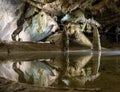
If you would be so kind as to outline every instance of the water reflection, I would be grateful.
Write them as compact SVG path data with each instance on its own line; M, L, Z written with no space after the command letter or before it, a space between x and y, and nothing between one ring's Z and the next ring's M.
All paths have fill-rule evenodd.
M0 54L0 76L10 80L21 82L23 83L34 84L38 85L42 87L55 86L66 87L64 86L81 87L85 87L86 84L88 87L92 85L90 84L93 83L94 85L93 81L98 81L94 83L96 84L101 82L100 77L105 74L102 74L101 76L101 70L103 73L105 69L106 70L107 64L108 63L103 63L101 62L101 58L104 62L109 61L116 61L118 64L119 58L116 59L116 57L110 56L112 57L107 56L101 57L101 52L97 53L96 55L92 54L82 54L76 53L78 54L72 53L50 53L46 52L49 54L43 53L41 54L39 53L35 55L36 54L22 55L23 54L16 55L18 54L6 56L4 59L5 55L2 57ZM118 73L119 67L112 69L113 73L115 70L113 69L116 69ZM112 63L110 68L111 70L113 67ZM102 64L101 63L104 65L100 66Z
M38 85L47 87L48 86L57 84L58 85L61 83L63 83L68 86L69 84L70 86L70 82L75 81L79 81L83 86L87 81L91 81L97 78L99 75L98 70L99 72L100 62L100 56L99 54L97 60L94 60L94 65L92 66L87 66L87 65L90 61L92 59L93 55L89 54L90 55L86 55L72 54L66 53L52 54L52 56L51 57L48 53L49 56L46 56L46 59L42 52L42 55L39 56L40 59L30 60L29 59L25 61L24 59L18 56L15 58L12 56L8 56L14 58L8 58L2 61L1 60L0 67L0 76L10 80L22 82L23 83L36 84Z
M46 86L44 87L51 85L55 80L58 76L58 75L57 71L44 63L46 60L47 62L51 60L46 59L45 60L40 59L41 60L25 61L18 61L20 62L16 61L18 62L13 61L9 61L5 63L1 63L0 66L0 76L10 80L22 82L22 83L37 84L41 86Z
M92 54L86 55L77 55L79 56L74 55L70 55L68 60L69 60L69 63L67 63L66 67L63 68L67 68L63 70L66 70L62 72L60 82L61 84L61 82L65 84L63 85L70 86L72 85L73 87L73 84L77 86L81 86L85 85L85 83L89 81L93 81L97 78L98 78L100 74L99 71L100 66L101 52L99 52L96 57L96 59L94 59ZM92 65L88 63L91 63L92 61Z

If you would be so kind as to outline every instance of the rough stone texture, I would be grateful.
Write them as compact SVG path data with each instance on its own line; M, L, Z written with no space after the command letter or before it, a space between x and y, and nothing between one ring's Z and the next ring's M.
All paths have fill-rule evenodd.
M7 40L11 41L12 40L11 37L12 32L17 28L16 23L16 22L19 17L19 11L18 10L21 6L21 0L0 0L0 39L3 40Z
M1 16L0 19L1 17L0 24L0 39L3 40L11 41L14 40L10 37L12 37L12 33L16 30L17 30L21 31L19 35L17 34L16 40L19 41L19 40L22 41L38 41L43 39L48 36L53 32L54 32L58 29L58 25L49 15L44 12L43 11L39 13L39 12L35 15L33 14L37 12L37 10L33 7L32 6L27 9L27 13L26 11L25 14L22 15L24 8L26 8L23 3L22 3L18 0L17 1L15 0L16 1L11 0L7 0L5 1L0 1ZM22 17L23 19L24 17L23 15L25 15L26 20L22 19L22 20L17 22L18 19ZM21 14L22 16L20 17ZM18 26L18 30L17 28ZM22 30L23 28L23 32ZM22 23L24 24L21 24ZM54 27L51 27L52 26Z
M43 11L39 12L36 16L32 17L29 21L25 21L23 25L23 30L18 34L17 39L21 39L21 41L32 41L37 42L45 38L46 37L47 37L53 33L51 32L55 32L58 28L58 24L53 20L55 19L53 19L48 15L44 12ZM27 15L31 16L30 15L32 14L28 12ZM28 22L31 21L31 23Z
M69 24L65 26L65 30L66 32L69 36L70 40L75 42L81 45L85 46L92 47L92 43L90 41L82 32L82 27L81 29L80 25L73 24L69 23Z
M120 26L119 25L119 15L120 17L119 10L120 6L119 8L120 3L119 0L110 0L112 1L104 0L97 0L99 1L93 0L81 0L83 1L75 0L68 0L67 4L65 0L20 0L7 0L5 1L1 0L1 10L0 31L0 39L2 40L6 40L10 41L14 40L15 37L16 41L32 41L36 42L37 41L42 40L52 34L52 32L57 30L59 25L63 32L64 31L61 26L61 25L64 26L64 18L67 18L67 22L73 22L78 24L81 23L83 24L83 28L82 31L85 31L86 27L87 26L91 27L90 30L88 27L87 30L89 30L91 32L93 31L92 28L92 25L94 25L98 27L102 27L104 30L101 31L105 31L106 29L110 30L111 24L115 24L111 26ZM79 36L76 42L79 44L81 44L82 38ZM24 3L28 8L24 7L23 3L20 3L23 1ZM23 10L23 15L25 16L19 16L22 15L20 12ZM84 39L88 37L85 37L81 32L81 34ZM88 41L85 41L86 44L83 44L88 46ZM16 35L12 34L13 30ZM41 9L43 14L41 17ZM98 22L94 20L94 19L98 20ZM61 19L63 16L63 20L62 21ZM24 8L26 8L25 12L24 9ZM79 34L79 32L75 33L78 34ZM22 20L20 21L16 21L18 20ZM20 9L18 8L23 7ZM20 18L20 19L17 18L21 17ZM99 21L100 23L100 24L98 23ZM15 28L19 27L18 28L18 29ZM17 32L17 33L15 32L16 30ZM12 39L11 36L11 34L12 35ZM50 34L49 32L50 30Z

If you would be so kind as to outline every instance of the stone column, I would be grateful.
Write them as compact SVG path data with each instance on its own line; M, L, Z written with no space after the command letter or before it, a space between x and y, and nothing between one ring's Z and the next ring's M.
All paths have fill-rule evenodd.
M101 45L99 32L96 26L93 26L93 50L97 51L101 51Z

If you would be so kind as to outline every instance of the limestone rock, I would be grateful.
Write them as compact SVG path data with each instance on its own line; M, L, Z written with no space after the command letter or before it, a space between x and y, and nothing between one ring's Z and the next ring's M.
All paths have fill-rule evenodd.
M17 19L19 18L20 14L18 10L22 5L21 0L0 0L0 38L1 40L5 40L12 41L11 35L14 30L15 30L17 26L16 25Z
M65 26L65 30L69 36L71 40L81 45L85 46L92 47L92 43L90 41L82 32L82 27L81 29L80 25L72 24L70 23Z
M55 20L50 17L50 16L45 13L46 12L41 11L40 13L33 17L32 18L30 21L32 22L30 24L29 21L25 21L23 25L23 30L18 34L17 38L18 39L16 40L21 39L21 41L30 41L37 42L44 39L44 38L48 36L54 32L58 29L58 25L55 21Z

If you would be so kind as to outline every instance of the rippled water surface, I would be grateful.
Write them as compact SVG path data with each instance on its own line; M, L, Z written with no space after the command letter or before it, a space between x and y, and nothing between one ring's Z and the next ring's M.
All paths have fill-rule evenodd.
M31 53L21 53L11 54L1 53L0 56L0 77L3 77L9 80L17 81L18 82L30 84L34 85L38 85L41 87L50 87L48 86L55 87L60 87L65 88L63 87L78 88L85 88L100 89L100 91L105 92L120 92L120 58L119 56L120 52L118 51L105 51L100 53L96 52L92 53L89 51L75 51L73 52L68 53L56 52L51 52Z

